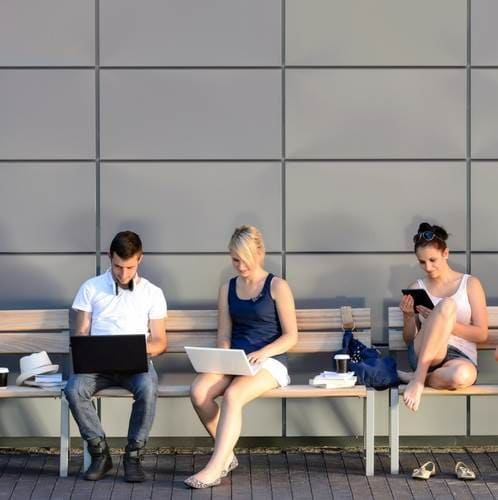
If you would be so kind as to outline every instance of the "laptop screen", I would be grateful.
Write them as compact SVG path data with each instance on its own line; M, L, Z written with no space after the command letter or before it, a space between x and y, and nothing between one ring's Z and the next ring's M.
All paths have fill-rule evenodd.
M75 336L70 338L70 342L72 355L74 373L139 373L148 371L146 347L146 339L145 335L112 335L106 336L100 335L98 336Z

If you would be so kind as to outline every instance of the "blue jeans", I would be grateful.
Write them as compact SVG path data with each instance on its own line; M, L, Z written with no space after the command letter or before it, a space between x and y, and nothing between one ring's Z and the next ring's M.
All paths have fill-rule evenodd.
M144 373L131 374L74 374L70 377L64 390L67 399L72 413L78 425L82 438L86 440L105 436L101 423L91 399L96 392L111 386L122 386L133 394L134 401L129 422L128 440L138 442L143 446L147 441L155 414L158 389L158 377L151 361L149 359L149 371Z

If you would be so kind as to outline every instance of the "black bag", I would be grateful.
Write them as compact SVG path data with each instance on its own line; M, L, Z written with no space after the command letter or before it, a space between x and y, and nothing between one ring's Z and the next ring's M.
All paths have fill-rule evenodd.
M397 375L397 371L396 360L390 356L382 357L377 349L368 347L354 337L351 329L345 329L343 337L343 348L333 354L349 354L350 358L348 362L348 370L354 372L357 378L357 383L378 390L384 390L390 387L394 387L398 386L400 382Z

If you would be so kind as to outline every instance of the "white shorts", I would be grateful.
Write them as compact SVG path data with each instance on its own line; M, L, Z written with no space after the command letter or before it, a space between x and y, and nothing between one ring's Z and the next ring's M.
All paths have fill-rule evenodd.
M262 363L261 368L267 370L274 378L277 382L280 387L286 387L290 382L290 378L288 374L288 369L284 364L277 360L273 358L268 358Z

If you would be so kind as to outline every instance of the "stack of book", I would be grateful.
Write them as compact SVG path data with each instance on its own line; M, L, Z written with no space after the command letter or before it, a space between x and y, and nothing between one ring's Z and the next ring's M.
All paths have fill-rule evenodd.
M65 381L62 380L62 373L56 373L52 374L48 374L36 375L33 379L25 381L25 384L33 386L50 389L54 389L61 388L65 385Z
M325 371L309 380L310 385L323 388L331 389L336 388L340 388L351 387L355 385L357 380L357 376L354 376L354 372L341 373Z

